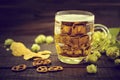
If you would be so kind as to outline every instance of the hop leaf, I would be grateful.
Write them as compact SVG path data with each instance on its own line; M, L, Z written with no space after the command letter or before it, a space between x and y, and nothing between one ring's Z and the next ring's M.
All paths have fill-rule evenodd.
M106 55L112 59L114 59L120 56L120 52L118 47L114 46L110 47L106 50Z

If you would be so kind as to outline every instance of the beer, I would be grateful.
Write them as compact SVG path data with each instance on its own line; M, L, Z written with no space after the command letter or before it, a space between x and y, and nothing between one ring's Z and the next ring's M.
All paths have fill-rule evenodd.
M94 16L88 15L71 14L65 14L63 15L57 15L55 18L55 28L54 33L55 39L55 43L58 56L59 59L63 62L73 64L75 63L76 64L75 60L76 62L78 59L78 63L79 62L91 52L91 43L92 39L91 38L91 34L92 34L94 30L93 26L94 22Z

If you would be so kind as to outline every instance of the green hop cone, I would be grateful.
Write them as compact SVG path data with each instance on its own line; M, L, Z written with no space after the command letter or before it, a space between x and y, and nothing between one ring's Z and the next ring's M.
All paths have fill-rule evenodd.
M5 40L4 45L6 46L10 46L14 41L15 40L9 38Z
M44 43L46 39L46 36L42 34L40 35L38 35L35 39L35 43L38 44Z
M98 57L96 55L92 54L91 54L87 56L86 61L87 62L92 63L96 63L98 61Z
M102 53L104 53L106 49L106 47L107 49L110 44L111 40L109 39L111 39L111 35L109 34L108 33L106 37L104 32L97 31L95 32L94 33L92 37L92 41L91 46L92 44L92 50L97 50L101 52Z
M97 66L96 66L93 64L89 65L86 67L87 72L90 73L97 73Z
M53 42L54 40L52 36L47 36L46 39L46 43L48 43L49 44Z
M38 52L40 50L40 46L37 44L33 44L31 48L32 51L34 52Z
M116 65L120 65L120 59L115 59L114 62Z
M94 55L98 57L99 59L101 57L101 53L99 51L95 50L94 50L92 55Z
M97 31L95 32L94 32L93 36L93 40L96 41L100 41L105 39L105 38L104 34L105 36L104 32Z

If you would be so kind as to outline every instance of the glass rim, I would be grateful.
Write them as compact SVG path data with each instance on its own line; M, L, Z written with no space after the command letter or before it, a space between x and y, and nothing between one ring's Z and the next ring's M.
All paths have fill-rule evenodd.
M56 15L63 15L68 14L72 14L85 15L93 16L95 15L91 12L83 10L62 10L57 12L56 11Z

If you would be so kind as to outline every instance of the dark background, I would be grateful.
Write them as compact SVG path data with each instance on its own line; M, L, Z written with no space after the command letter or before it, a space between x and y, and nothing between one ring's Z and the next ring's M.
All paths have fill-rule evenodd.
M29 31L27 32L33 34L44 33L48 34L51 33L51 34L53 33L54 23L54 17L56 12L62 10L72 10L70 9L79 10L85 10L93 12L95 15L95 23L100 23L105 25L109 27L120 27L120 0L0 0L0 31L6 33L7 31L7 34L12 33L12 30L16 30L16 34L17 34L17 30L21 30L21 32L24 31Z

